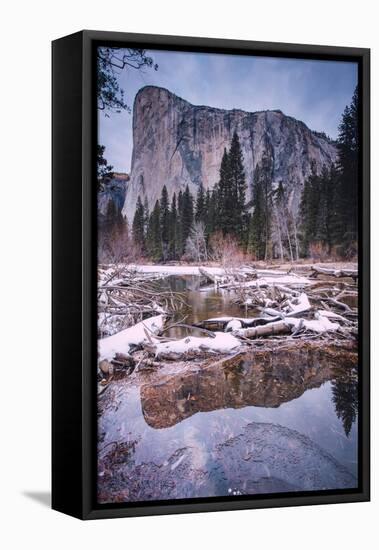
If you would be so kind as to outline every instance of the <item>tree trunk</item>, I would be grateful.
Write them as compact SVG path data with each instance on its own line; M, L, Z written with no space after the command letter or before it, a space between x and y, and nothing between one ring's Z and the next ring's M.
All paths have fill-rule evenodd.
M272 323L255 327L243 329L239 329L233 332L237 337L245 337L251 339L279 334L288 334L292 332L292 327L284 321L280 321Z

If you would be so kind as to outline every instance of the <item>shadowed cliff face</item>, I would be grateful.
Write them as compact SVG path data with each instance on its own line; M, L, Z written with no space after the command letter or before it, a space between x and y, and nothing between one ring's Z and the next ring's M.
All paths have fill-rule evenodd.
M125 199L126 187L128 183L129 176L126 174L115 174L111 180L104 186L104 189L98 192L97 197L98 220L100 225L104 222L109 221L109 219L113 220L115 216L121 212Z
M337 153L334 145L307 128L305 124L285 115L280 111L267 111L251 113L240 110L225 110L204 106L194 106L165 89L147 85L139 91L135 99L133 114L133 151L130 183L127 190L123 212L129 219L133 216L138 195L147 197L150 208L160 196L163 185L167 186L170 197L188 184L192 193L196 193L201 181L205 188L212 188L219 178L219 169L224 148L229 148L234 130L238 132L243 152L249 199L255 166L261 161L264 150L272 156L274 169L273 182L281 182L290 189L290 207L296 213L304 180L310 173L312 160L318 170L336 160Z
M141 387L141 402L143 415L148 425L157 429L170 427L199 412L207 412L225 408L241 408L250 406L274 408L301 396L306 390L318 387L326 381L331 379L333 367L343 362L346 366L353 365L356 360L355 353L344 352L342 357L340 352L333 351L279 350L274 353L256 352L252 355L244 353L230 359L218 361L205 367L193 367L186 372L163 378L157 383L149 383Z

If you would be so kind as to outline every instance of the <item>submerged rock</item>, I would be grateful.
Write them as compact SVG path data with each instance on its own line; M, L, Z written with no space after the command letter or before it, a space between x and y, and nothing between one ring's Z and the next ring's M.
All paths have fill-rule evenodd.
M328 453L310 439L296 431L279 425L264 423L252 423L246 426L242 434L230 439L217 447L214 453L215 460L221 465L225 478L230 485L237 488L244 494L256 494L264 492L280 492L288 490L303 491L310 491L332 489L353 488L357 487L357 480L351 473Z
M114 447L101 458L99 470L98 495L99 502L157 500L219 496L247 495L330 489L355 488L357 484L356 478L343 466L329 454L307 437L293 430L275 424L254 422L247 425L242 433L217 446L205 457L201 449L190 447L178 448L165 462L150 461L137 464L133 459L134 443L122 444Z

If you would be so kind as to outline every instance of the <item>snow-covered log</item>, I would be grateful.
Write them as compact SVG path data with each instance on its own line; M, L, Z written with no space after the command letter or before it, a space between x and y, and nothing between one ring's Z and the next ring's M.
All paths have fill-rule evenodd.
M241 346L240 340L230 333L216 333L214 337L187 337L175 341L165 342L156 342L153 346L149 345L149 351L154 350L155 358L168 360L191 359L201 356L205 356L211 354L229 354Z
M207 319L195 324L194 327L202 328L211 329L215 331L227 331L227 332L236 330L239 328L245 328L263 325L277 321L282 319L282 316L272 317L253 317L249 318L237 317L226 316L224 317L220 317Z
M262 337L266 337L279 334L290 334L292 331L292 325L284 321L277 321L275 322L269 323L260 326L242 329L236 330L233 334L239 337L252 339Z
M358 269L330 269L316 266L312 266L311 269L312 270L311 277L316 279L318 275L325 275L334 277L339 278L352 278L355 282L358 277Z
M153 334L158 332L162 329L164 321L164 315L159 315L140 322L135 325L108 337L99 340L98 344L99 360L103 360L112 361L117 354L121 353L125 355L129 354L131 346L142 344L146 339L146 335L145 330Z

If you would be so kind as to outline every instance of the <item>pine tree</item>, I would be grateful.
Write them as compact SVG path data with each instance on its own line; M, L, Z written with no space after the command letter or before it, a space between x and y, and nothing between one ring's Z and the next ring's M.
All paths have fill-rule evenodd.
M261 175L262 169L260 165L257 165L254 174L253 212L250 219L248 246L248 252L254 256L258 260L263 259L265 254L265 215L264 194L263 179Z
M233 199L230 184L230 168L228 152L225 148L223 155L220 168L220 178L217 187L217 229L219 229L225 234L233 232L233 221L231 218L233 207ZM213 196L216 200L216 195Z
M359 144L359 113L358 88L356 88L350 105L345 108L339 128L338 145L338 166L341 177L340 193L338 197L339 202L338 209L341 217L341 221L345 229L343 236L343 242L346 250L357 241L358 215L358 166Z
M272 197L272 160L265 150L260 163L256 167L254 172L253 191L253 205L254 209L250 221L248 245L248 251L254 255L257 259L267 259L272 257L272 212L273 208Z
M331 197L331 203L329 208L330 212L330 236L332 245L339 254L340 255L344 255L343 244L345 228L344 212L342 208L342 204L343 188L341 174L337 166L333 164L330 169L329 174L329 193Z
M205 222L206 217L205 196L203 185L204 184L200 183L197 194L196 201L196 209L195 220L198 222Z
M205 204L204 208L205 214L204 220L205 224L205 233L208 241L209 237L214 230L214 209L212 203L212 194L211 192L208 188L205 195Z
M280 181L277 188L273 194L273 202L276 225L276 238L279 251L279 257L283 262L285 250L288 249L289 257L292 262L294 258L292 242L289 225L289 213L287 207L287 200L286 195L282 181Z
M184 252L184 248L192 226L194 217L193 206L193 198L191 194L187 185L184 192L182 202L181 224L182 232L182 252Z
M345 257L356 253L358 218L358 165L359 143L358 92L356 88L350 105L345 108L339 128L338 147L338 161L337 166L323 167L321 174L317 174L315 164L312 164L311 175L305 181L299 209L299 222L301 233L302 254L306 256L309 254L311 245L318 243L329 255L333 249L340 255Z
M149 255L152 260L157 261L161 261L162 257L162 250L161 227L161 220L160 205L158 199L155 204L154 208L149 218L149 223L147 236L146 241L147 250Z
M104 158L105 146L97 144L97 191L103 191L106 184L110 181L113 176L113 166L109 165L107 160Z
M166 261L169 256L170 228L170 219L169 202L167 188L165 184L162 189L161 197L160 202L160 221L161 227L160 231L161 235L162 250L163 260Z
M144 207L141 200L141 196L138 196L135 214L133 220L132 227L132 231L133 239L134 243L138 245L143 252L145 249L145 214Z
M331 382L332 390L332 397L335 407L336 415L342 422L345 433L348 438L353 424L356 420L358 412L358 379L356 367L345 370Z
M145 196L144 203L144 234L146 238L148 227L150 213L149 212L149 207L148 203L147 196Z
M314 161L311 166L311 175L305 180L299 209L300 219L302 256L309 256L310 246L316 239L318 215L319 211L320 185L320 178L317 174Z
M228 158L229 164L228 168L229 174L229 192L230 200L228 201L230 209L230 224L232 227L232 231L236 236L241 245L243 243L245 230L245 221L244 212L246 197L246 181L243 163L243 156L238 135L237 132L234 132Z
M266 260L272 257L271 225L272 221L272 158L265 152L262 158L261 165L262 163L262 179L264 198L264 222L265 252L264 259Z
M184 251L185 241L183 241L183 229L182 225L183 213L183 193L181 189L178 194L177 209L177 240L176 238L177 246L177 254L180 259Z
M169 254L170 258L174 260L178 259L179 255L178 247L179 225L178 214L177 210L176 197L176 193L174 193L172 199L170 211L170 227L169 250Z
M317 221L315 231L315 241L320 243L324 247L326 248L328 254L330 254L333 240L332 231L332 218L334 198L334 192L331 179L331 171L324 165L319 180L319 197L318 204Z

